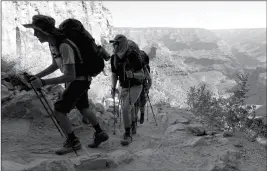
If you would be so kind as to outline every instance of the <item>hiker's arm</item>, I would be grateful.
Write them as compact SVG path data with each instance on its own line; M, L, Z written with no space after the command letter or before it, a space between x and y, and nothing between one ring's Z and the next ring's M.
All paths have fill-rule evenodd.
M73 64L68 64L64 65L64 67L65 72L64 75L57 77L49 79L43 79L44 83L44 85L57 84L59 84L71 82L75 80L76 78L75 65Z
M44 77L52 73L58 69L58 67L55 60L54 59L53 57L53 61L51 65L46 68L46 69L35 75L36 76L40 78Z
M114 65L114 61L115 55L112 55L111 58L110 62L111 66L111 73L112 71L111 80L111 85L112 83L111 87L113 88L116 88L117 83L118 79L118 77L116 73L117 73L116 69Z
M145 73L145 77L148 81L148 87L150 90L152 83L152 79L147 69L148 68L145 68L144 73Z
M76 78L75 63L74 56L74 52L73 50L68 44L64 43L60 46L59 50L61 55L63 59L63 75L55 78L47 79L44 80L45 85L54 84L59 84L71 82L75 80Z

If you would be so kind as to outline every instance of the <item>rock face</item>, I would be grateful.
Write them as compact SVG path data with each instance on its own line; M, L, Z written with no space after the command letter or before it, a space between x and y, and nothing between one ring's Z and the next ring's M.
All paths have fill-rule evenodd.
M13 93L9 91L7 87L3 85L1 85L1 101L2 103L10 99Z
M31 23L33 15L40 14L52 16L56 21L56 27L64 20L68 18L75 18L81 21L85 27L92 35L98 44L103 43L105 39L110 35L112 21L110 12L103 6L102 2L98 1L60 2L39 2L3 2L3 9L2 22L5 27L2 31L3 42L2 47L3 56L9 56L9 59L14 60L18 63L17 67L20 69L29 69L34 72L40 71L40 68L44 68L51 63L51 59L49 49L46 44L40 44L36 38L34 37L32 29L27 29L22 26L22 24Z
M34 90L28 91L30 92L23 91L18 94L10 101L6 104L7 105L2 106L2 115L3 117L22 118L37 118L41 116L48 116L48 115L45 109L39 99L33 91ZM51 100L45 95L46 98L48 102L52 108L53 110L53 104Z

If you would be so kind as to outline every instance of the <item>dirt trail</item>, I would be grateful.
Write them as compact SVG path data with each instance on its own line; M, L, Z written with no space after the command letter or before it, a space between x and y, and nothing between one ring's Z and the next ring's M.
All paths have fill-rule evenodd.
M113 136L113 128L106 130L110 137L109 141L105 142L97 149L91 149L86 146L93 139L93 129L88 125L84 126L80 129L75 130L83 145L83 149L78 151L79 156L95 153L107 153L118 150L127 150L133 160L128 163L120 164L116 169L104 169L106 170L115 171L124 170L122 171L133 170L139 171L142 170L160 170L197 171L202 163L208 160L212 160L217 157L220 152L229 149L234 149L239 150L242 154L240 169L242 171L266 171L266 149L262 146L254 142L244 141L242 149L234 146L236 140L234 137L228 138L228 142L224 144L218 142L217 138L212 138L208 136L203 137L204 142L194 147L184 145L188 142L197 137L184 130L177 131L170 134L164 134L165 130L162 123L156 126L150 114L150 121L138 126L137 134L133 136L133 142L127 147L123 147L119 144L123 134L123 130L116 129L116 134ZM26 165L33 161L40 159L52 159L75 158L76 154L72 153L62 156L58 156L54 154L53 150L61 146L64 140L55 128L49 117L42 122L46 123L44 128L40 123L31 122L23 119L15 120L2 120L2 161L12 161L21 164ZM78 171L86 171L84 170L77 170Z

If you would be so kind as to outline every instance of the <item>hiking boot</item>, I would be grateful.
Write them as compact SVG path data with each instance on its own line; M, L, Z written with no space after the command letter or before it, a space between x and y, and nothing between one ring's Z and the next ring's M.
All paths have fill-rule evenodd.
M64 142L63 147L64 148L57 149L55 152L56 154L61 155L72 152L75 150L76 152L76 150L80 150L81 148L81 144L78 138L78 137L73 138L75 139L66 138L68 139Z
M136 134L137 133L137 129L135 125L133 126L132 127L132 134Z
M92 143L87 146L91 148L96 148L103 142L108 140L109 138L109 137L106 133L102 131L103 132L98 133L98 135L95 131L94 135L94 139Z
M144 120L144 113L141 113L140 115L140 119L139 122L140 120L140 124L143 124Z
M121 145L125 146L128 145L132 142L132 136L131 138L130 134L128 134L124 133L124 137L122 141L121 140Z

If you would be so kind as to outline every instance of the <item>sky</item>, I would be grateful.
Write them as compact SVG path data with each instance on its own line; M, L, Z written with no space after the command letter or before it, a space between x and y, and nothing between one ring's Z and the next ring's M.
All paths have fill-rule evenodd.
M104 6L110 10L113 20L113 26L118 27L162 27L185 28L194 28L217 29L246 28L266 28L266 1L190 1L104 1Z

